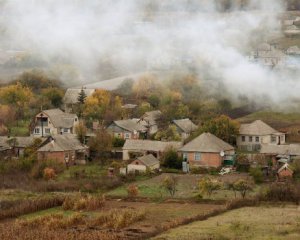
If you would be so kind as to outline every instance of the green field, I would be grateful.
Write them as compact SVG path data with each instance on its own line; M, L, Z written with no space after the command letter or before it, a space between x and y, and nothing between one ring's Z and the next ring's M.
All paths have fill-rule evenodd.
M171 230L161 235L154 238L156 240L203 240L210 239L214 240L245 239L267 240L271 239L275 240L286 239L293 240L300 239L300 208L296 206L277 207L268 207L264 206L260 207L249 207L231 211L204 221L199 221L180 227Z

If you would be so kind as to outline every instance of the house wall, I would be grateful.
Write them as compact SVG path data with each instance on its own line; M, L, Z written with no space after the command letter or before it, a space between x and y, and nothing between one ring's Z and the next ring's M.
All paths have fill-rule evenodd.
M293 173L288 169L285 169L283 170L278 173L278 177L281 178L292 178L293 177Z
M75 151L62 151L60 152L38 152L37 156L38 160L54 160L60 163L66 164L66 160L68 160L70 165L74 164L75 160L76 160L76 156Z
M107 130L112 136L123 139L139 139L139 132L134 133L121 128L113 123L107 127Z
M234 153L234 151L230 151L226 152L224 157L222 157L221 158L220 153L209 153L193 152L189 152L181 153L187 156L186 160L189 162L190 166L194 166L211 167L218 167L222 166L223 163L225 158L227 158L227 156L232 156ZM200 160L195 160L195 158L196 154L200 154Z
M130 152L135 153L140 153L142 155L153 154L158 160L161 156L162 152L153 151L139 150L127 149L123 149L123 160L130 160L130 156L129 154Z
M56 128L52 123L49 117L44 113L43 113L43 117L47 117L48 119L48 121L47 126L43 126L43 136L48 136L60 134L65 134L74 133L74 128L77 123L74 121L73 127L69 128ZM42 113L40 113L36 115L34 120L35 124L35 125L32 130L31 135L36 136L42 136L42 128L38 123L38 118L42 116L41 115ZM39 133L37 133L36 134L35 129L39 129ZM48 128L49 130L49 132L45 132L47 131ZM66 130L68 131L65 131Z
M129 164L127 166L127 172L130 172L128 173L137 171L142 172L146 172L146 168L147 170L146 166L143 165Z
M262 143L263 144L277 144L275 145L281 144L285 144L285 134L280 134L282 135L266 135L262 136L256 135L238 135L237 138L237 145L239 149L249 151L256 151L260 149ZM256 141L256 137L260 138L259 139L259 141ZM245 137L245 141L243 141L243 137ZM250 139L252 136L252 141L250 141Z

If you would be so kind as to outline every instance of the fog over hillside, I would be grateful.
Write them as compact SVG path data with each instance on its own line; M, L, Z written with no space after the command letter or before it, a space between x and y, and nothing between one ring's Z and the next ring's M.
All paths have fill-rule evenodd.
M212 81L212 85L226 88L229 94L234 97L242 95L254 100L262 101L271 100L279 106L284 107L293 103L299 98L300 82L298 71L299 65L292 71L279 69L271 70L253 63L249 62L247 55L255 45L263 41L267 41L270 36L281 36L281 23L278 16L285 10L285 5L279 0L250 0L241 10L240 6L231 5L231 11L220 12L220 2L207 0L200 1L174 0L166 1L112 0L64 0L60 1L50 0L11 0L1 2L1 15L0 22L2 29L1 48L28 51L38 55L52 67L58 63L63 62L73 66L77 74L75 80L80 84L105 79L110 75L105 72L110 70L113 74L128 74L146 71L168 71L179 70L191 72L198 74L199 78ZM64 76L64 69L61 69L61 77L67 81L71 80ZM217 91L222 89L211 89Z

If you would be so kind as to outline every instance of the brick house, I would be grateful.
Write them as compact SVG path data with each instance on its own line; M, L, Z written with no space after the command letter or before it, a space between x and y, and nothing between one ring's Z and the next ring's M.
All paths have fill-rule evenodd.
M222 166L225 160L232 161L235 153L234 147L220 139L214 135L210 133L204 133L199 136L188 143L178 150L183 156L183 160L189 162L190 166L199 167L218 167Z
M37 157L40 161L49 159L59 161L57 162L63 163L67 165L81 164L85 164L87 158L89 154L88 148L85 145L81 144L76 135L70 134L68 135L57 135L49 138L46 144L39 148L37 152Z
M45 110L37 114L31 124L31 135L34 136L42 137L60 134L73 134L75 131L75 127L78 123L78 118L76 114L72 114L66 113L59 109L51 109L49 110Z
M278 145L285 144L285 133L280 132L274 129L262 121L261 120L257 120L249 124L241 124L239 131L239 135L237 137L237 145L240 150L249 151L257 151L261 149L262 144L269 144Z

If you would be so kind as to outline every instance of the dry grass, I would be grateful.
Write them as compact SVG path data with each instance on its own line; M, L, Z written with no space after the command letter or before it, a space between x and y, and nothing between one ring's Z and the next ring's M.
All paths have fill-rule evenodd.
M64 202L62 206L64 210L75 210L73 211L82 210L87 210L89 211L103 208L105 204L105 199L104 195L102 196L82 195L81 196L73 197L67 197Z
M51 208L62 205L64 201L64 197L60 195L56 195L56 196L47 197L43 197L35 199L23 200L18 205L14 205L11 207L0 211L0 219L11 218L26 214L35 212L46 209Z
M300 239L300 222L299 213L300 209L296 206L276 207L260 206L262 207L248 207L235 210L210 218L204 221L199 221L180 227L173 229L153 239L162 240L186 240L190 239L194 240L215 239L213 240L224 239L259 239L257 240L266 239L286 239L293 240Z

